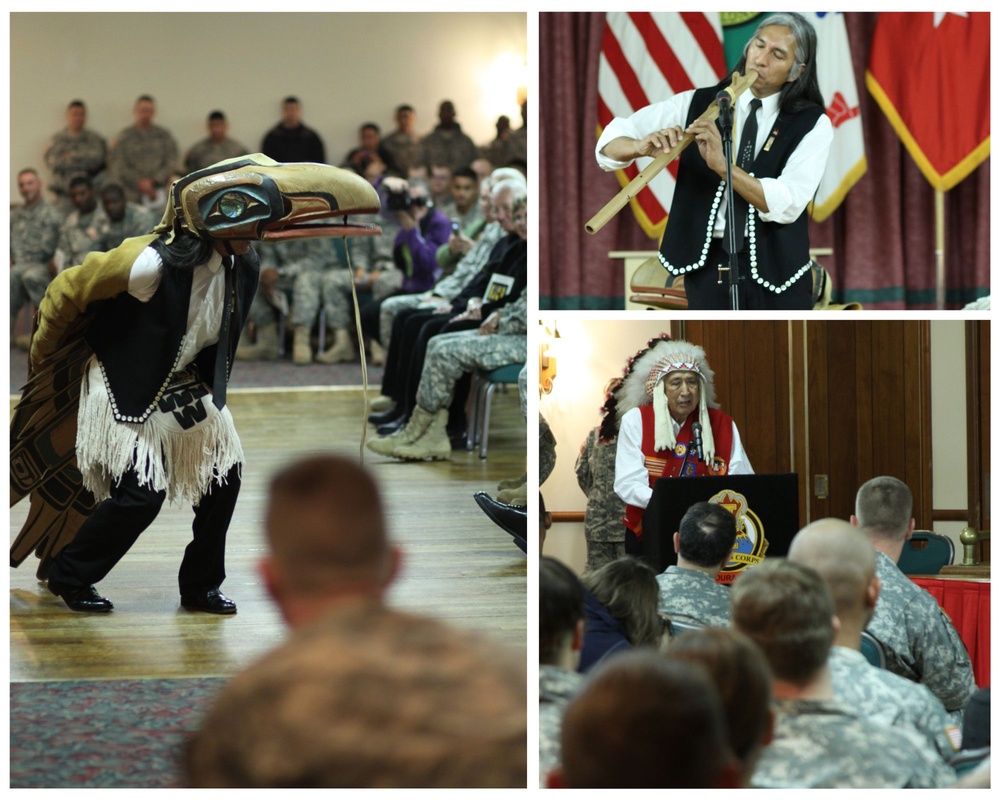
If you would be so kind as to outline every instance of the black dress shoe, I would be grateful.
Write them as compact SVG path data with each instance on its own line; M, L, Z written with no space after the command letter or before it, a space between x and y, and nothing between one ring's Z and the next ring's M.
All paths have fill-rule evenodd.
M527 527L527 509L523 506L513 506L496 500L484 492L478 492L473 495L477 503L492 521L508 533L518 539L525 540Z
M228 598L217 588L205 590L186 595L181 595L181 606L190 611L200 611L208 613L224 615L235 614L237 610L236 604Z
M377 412L369 414L368 419L369 422L374 425L381 425L395 419L400 416L401 412L395 407L383 412Z
M93 586L83 587L67 587L50 581L47 586L51 592L62 599L70 609L78 612L105 613L113 610L113 604L107 599L98 593Z
M404 415L376 427L377 433L381 436L388 436L393 434L405 427L409 419Z

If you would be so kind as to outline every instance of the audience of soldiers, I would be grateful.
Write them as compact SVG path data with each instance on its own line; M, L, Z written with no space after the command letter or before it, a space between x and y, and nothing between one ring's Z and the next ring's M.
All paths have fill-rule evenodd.
M985 695L977 690L965 646L934 598L901 573L896 563L913 528L911 491L901 481L883 475L860 486L852 520L821 519L804 527L792 540L786 557L771 556L720 584L715 578L730 561L738 530L731 512L717 504L697 503L687 510L673 536L678 562L659 575L629 555L586 570L581 578L552 557L542 557L539 569L539 784L552 787L934 788L957 785L988 785L989 758L961 778L955 767L981 754L982 740L971 733L963 743L962 713ZM876 667L862 652L862 636L875 638L886 652L885 668ZM664 631L637 632L649 624L649 606L657 604ZM686 758L667 758L677 749ZM704 677L713 689L705 697Z

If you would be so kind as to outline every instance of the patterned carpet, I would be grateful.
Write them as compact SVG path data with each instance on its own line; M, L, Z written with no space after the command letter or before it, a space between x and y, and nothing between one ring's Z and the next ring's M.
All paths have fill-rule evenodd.
M231 374L230 388L296 387L305 386L362 386L362 373L360 361L332 365L314 364L303 366L293 365L288 355L282 360L270 362L237 362ZM10 348L10 395L19 395L27 377L27 353L15 348ZM377 390L381 382L382 368L368 365L368 382L371 389Z
M182 786L180 754L184 741L196 729L225 678L202 678L198 679L73 681L13 683L10 690L10 788L154 788Z

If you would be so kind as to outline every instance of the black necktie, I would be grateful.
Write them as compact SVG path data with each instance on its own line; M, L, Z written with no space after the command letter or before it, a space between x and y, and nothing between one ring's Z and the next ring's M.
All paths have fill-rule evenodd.
M753 98L743 128L737 158L737 166L748 172L753 162L758 130L757 112L763 102L757 98ZM745 229L749 204L740 194L734 192L734 203L736 238L736 252L742 250ZM723 247L728 252L729 235L727 230L723 237Z
M235 288L234 274L235 268L235 257L222 260L225 280L223 308L216 353L215 369L212 387L213 403L220 410L224 407L226 398L226 387L228 379L229 339L230 318L235 304L234 292ZM232 261L231 265L227 265L225 261Z

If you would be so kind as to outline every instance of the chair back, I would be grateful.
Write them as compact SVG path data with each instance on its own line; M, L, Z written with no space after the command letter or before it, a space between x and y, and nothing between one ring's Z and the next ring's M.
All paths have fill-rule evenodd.
M911 575L918 574L934 575L939 573L942 567L954 563L954 543L950 538L930 531L914 531L912 538L905 543L898 564L899 569L905 574Z
M685 632L697 630L705 626L687 621L681 621L667 616L669 629L672 637L678 636Z
M950 758L949 763L955 770L956 774L960 777L973 770L990 756L990 746L983 747L971 750L962 750L956 753Z
M884 649L881 643L866 631L862 631L861 638L861 653L870 664L881 669L885 668L886 661Z

